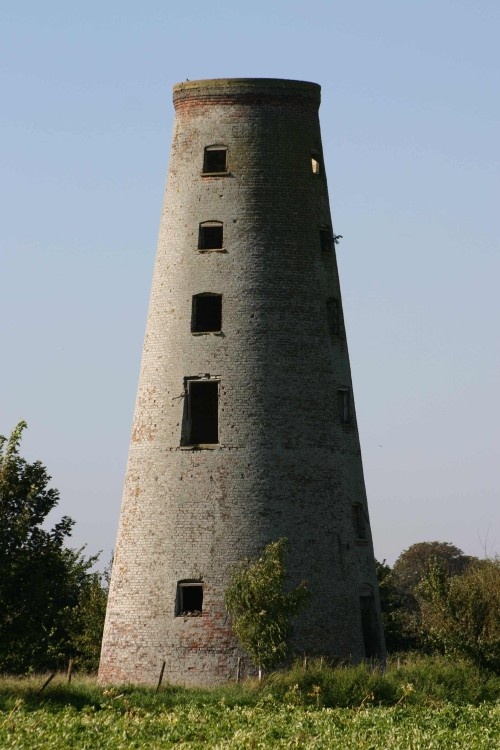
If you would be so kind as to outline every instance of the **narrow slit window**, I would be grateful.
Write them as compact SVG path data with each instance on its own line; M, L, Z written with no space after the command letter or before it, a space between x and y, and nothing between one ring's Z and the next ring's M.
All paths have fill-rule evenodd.
M219 174L227 172L227 147L223 146L210 146L205 148L204 153L203 174Z
M321 159L320 155L318 151L312 151L310 156L311 160L311 168L313 174L318 175L321 173Z
M320 241L321 251L327 253L331 253L333 246L333 238L332 233L330 229L325 227L320 229Z
M377 658L380 654L380 643L378 627L377 614L373 594L362 594L360 597L360 604L361 624L365 655L366 659Z
M367 538L366 520L364 510L362 504L358 502L353 504L352 509L353 517L353 521L356 539L361 540L366 540Z
M218 444L218 403L219 381L215 380L192 380L188 382L188 445L207 444Z
M335 298L329 298L327 301L327 315L329 332L336 336L341 336L341 326L340 307L339 300Z
M349 388L338 389L337 393L338 409L340 421L343 424L349 424L352 420L352 414L350 392Z
M222 296L218 294L206 293L194 295L192 299L192 314L191 331L195 333L198 332L220 332L222 320Z
M201 616L203 605L203 586L201 582L186 581L177 583L177 591L175 612L176 616Z
M199 227L199 239L198 248L203 250L222 249L223 245L223 222L210 221L201 223Z

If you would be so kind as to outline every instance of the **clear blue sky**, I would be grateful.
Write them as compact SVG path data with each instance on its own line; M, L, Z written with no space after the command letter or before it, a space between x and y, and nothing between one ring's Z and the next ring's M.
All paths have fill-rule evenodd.
M6 0L0 8L0 353L0 433L7 434L21 417L29 423L23 450L28 459L42 458L62 494L57 515L68 514L77 521L72 544L103 551L105 563L114 547L173 120L171 85L186 79L225 77L282 77L314 81L322 84L321 124L335 231L343 235L338 257L368 495L377 557L391 562L412 542L435 539L452 542L471 555L500 552L499 465L500 398L499 393L500 253L499 184L500 82L499 0L355 0L170 2L155 0L66 1Z

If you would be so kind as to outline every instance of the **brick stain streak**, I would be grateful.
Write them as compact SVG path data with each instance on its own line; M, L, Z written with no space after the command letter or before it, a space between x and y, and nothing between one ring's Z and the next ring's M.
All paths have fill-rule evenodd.
M334 243L323 249L319 229L332 228L324 164L314 175L310 156L322 153L318 112L321 87L311 83L270 79L222 79L181 83L174 87L175 123L116 550L105 628L99 676L101 683L155 683L164 660L166 682L185 684L215 684L234 678L239 656L243 675L252 668L233 637L223 595L234 563L258 554L267 543L285 535L290 543L288 570L290 586L305 578L313 597L295 623L293 646L295 652L358 661L368 655L384 656L384 643L344 323L332 332L327 308L333 299L343 318ZM218 381L218 443L189 446L189 381L201 378ZM222 295L221 332L191 333L192 296L206 293ZM202 582L203 604L201 616L176 615L179 581ZM227 173L203 175L204 149L215 144L227 147ZM223 223L223 248L199 251L199 225L207 221ZM339 414L338 390L350 390L350 422L344 425ZM366 538L357 539L352 509L360 502L366 521Z

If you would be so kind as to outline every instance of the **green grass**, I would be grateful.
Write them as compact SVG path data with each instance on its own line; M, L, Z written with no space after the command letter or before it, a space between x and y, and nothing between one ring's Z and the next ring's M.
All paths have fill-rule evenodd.
M463 662L419 658L407 661L383 673L363 667L328 669L312 662L306 672L299 664L287 671L270 675L261 685L251 682L208 690L165 686L157 695L153 689L125 687L99 688L92 678L77 677L69 687L62 676L56 677L40 695L44 677L0 679L0 749L5 750L64 750L71 748L95 750L145 748L152 750L159 748L336 748L354 750L421 750L442 749L493 750L500 746L500 677L482 673Z

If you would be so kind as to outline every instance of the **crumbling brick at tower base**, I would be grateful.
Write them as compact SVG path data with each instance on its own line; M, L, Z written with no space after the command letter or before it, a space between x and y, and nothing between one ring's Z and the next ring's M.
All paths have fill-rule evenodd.
M235 679L237 667L245 675L253 668L233 636L223 597L235 563L258 555L268 543L286 536L289 542L287 573L290 587L305 579L312 598L295 621L292 652L358 661L367 657L383 658L385 652L372 544L318 116L321 89L317 84L275 79L222 79L181 83L174 87L175 123L109 599L99 675L101 683L155 683L165 661L165 682L207 685Z

